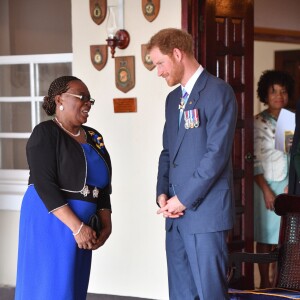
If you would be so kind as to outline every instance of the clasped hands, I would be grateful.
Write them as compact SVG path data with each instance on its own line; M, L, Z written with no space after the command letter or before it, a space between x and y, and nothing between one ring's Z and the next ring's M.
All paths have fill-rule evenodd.
M157 212L157 214L161 214L166 218L176 218L180 217L184 215L184 211L186 208L179 200L177 196L174 196L170 198L165 194L160 194L157 199L157 203L159 204L160 208Z
M87 225L84 225L81 230L79 234L75 236L74 237L80 249L95 250L102 246L108 238L111 232L108 228L104 227L101 231L99 236L97 239L96 233L92 228Z

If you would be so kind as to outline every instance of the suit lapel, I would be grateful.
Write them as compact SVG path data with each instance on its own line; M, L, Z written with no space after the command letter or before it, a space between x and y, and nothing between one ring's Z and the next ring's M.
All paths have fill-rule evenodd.
M203 70L203 71L197 80L194 86L186 104L184 111L192 110L193 109L200 98L200 94L203 89L204 89L208 76L207 70ZM185 134L187 130L184 125L184 113L183 115L180 124L177 137L175 144L172 160L172 162L175 158L177 154L184 137ZM192 129L187 129L190 130Z
M179 113L179 106L181 99L182 94L181 92L181 88L179 85L177 93L175 94L175 98L171 98L173 99L170 101L174 102L171 106L170 117L172 118L171 121L171 127L173 130L174 137L175 136L177 136L178 131Z

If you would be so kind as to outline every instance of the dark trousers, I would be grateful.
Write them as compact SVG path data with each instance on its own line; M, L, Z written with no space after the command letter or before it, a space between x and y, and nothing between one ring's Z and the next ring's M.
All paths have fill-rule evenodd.
M228 257L226 239L228 231L192 234L182 233L177 225L176 219L174 220L172 228L166 234L166 248L168 269L169 291L169 296L171 300L225 300L229 299L227 292L228 291L226 278Z

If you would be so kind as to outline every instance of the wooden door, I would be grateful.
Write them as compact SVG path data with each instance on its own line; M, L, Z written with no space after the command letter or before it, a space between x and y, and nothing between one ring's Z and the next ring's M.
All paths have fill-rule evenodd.
M300 100L300 50L288 50L284 51L275 51L275 69L278 70L284 71L291 75L295 81L295 91L293 96L292 98L291 100L290 98L288 103L287 108L293 110L294 112L296 108L296 104L297 100Z
M253 0L242 1L238 0L182 0L182 27L193 35L195 44L195 54L199 62L211 73L227 81L234 88L238 104L238 117L233 149L234 184L236 215L236 220L234 228L230 233L228 243L229 251L242 251L253 252ZM243 272L244 279L239 288L253 288L254 284L253 275L253 265L245 265Z

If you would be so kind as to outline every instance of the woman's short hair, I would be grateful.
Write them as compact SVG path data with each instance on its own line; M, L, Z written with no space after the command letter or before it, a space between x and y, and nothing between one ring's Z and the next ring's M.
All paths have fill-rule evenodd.
M264 103L267 103L268 94L269 88L276 84L283 86L287 90L288 96L290 99L292 97L294 90L294 80L290 75L285 72L276 70L267 70L262 73L258 82L257 91L257 95L260 101Z
M55 114L56 108L55 97L56 95L60 95L65 92L69 89L69 82L77 80L82 81L76 77L72 76L62 76L57 78L51 83L48 91L48 95L44 97L42 107L49 116L51 116Z

